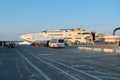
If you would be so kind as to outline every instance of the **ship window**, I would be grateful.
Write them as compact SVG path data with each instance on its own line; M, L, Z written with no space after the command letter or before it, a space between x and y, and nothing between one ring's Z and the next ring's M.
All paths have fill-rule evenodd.
M48 34L48 36L63 36L63 34Z
M77 39L82 39L80 38L74 38Z
M77 33L78 35L82 33Z
M87 33L83 33L81 34L85 35L92 34L90 33L85 32Z
M71 38L65 38L68 39L73 39Z
M49 33L59 33L64 31L46 31Z

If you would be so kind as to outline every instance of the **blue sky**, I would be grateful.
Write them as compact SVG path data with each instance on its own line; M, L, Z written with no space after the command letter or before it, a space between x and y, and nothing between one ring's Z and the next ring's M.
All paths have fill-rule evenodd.
M103 33L107 35L111 35L113 30L117 27L120 27L120 0L0 0L0 40L20 40L19 37L21 34L32 33L41 32L42 30L53 29L75 28L79 28L77 27L83 28L89 31L95 31L99 33ZM117 34L120 35L119 31L117 31Z

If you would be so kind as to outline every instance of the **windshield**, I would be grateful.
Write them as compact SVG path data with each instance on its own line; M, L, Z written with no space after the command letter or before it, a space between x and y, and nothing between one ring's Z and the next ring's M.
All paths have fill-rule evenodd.
M63 39L59 39L58 42L60 43L64 43L64 40Z

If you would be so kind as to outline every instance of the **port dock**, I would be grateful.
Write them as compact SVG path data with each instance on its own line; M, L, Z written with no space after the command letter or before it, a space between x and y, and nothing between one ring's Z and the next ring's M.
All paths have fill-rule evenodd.
M80 79L89 80L87 79L94 80L120 80L120 55L114 54L108 54L100 52L95 53L90 51L89 52L85 51L81 51L77 49L79 47L77 46L71 46L64 48L51 48L45 47L27 46L19 46L15 48L12 48L0 47L0 80L9 80L7 79L14 80L82 80Z

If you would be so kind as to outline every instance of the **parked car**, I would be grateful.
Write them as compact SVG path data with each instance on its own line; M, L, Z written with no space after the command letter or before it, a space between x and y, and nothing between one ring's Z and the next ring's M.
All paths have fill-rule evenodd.
M49 47L51 47L60 48L65 47L65 43L64 39L51 39L49 43Z

